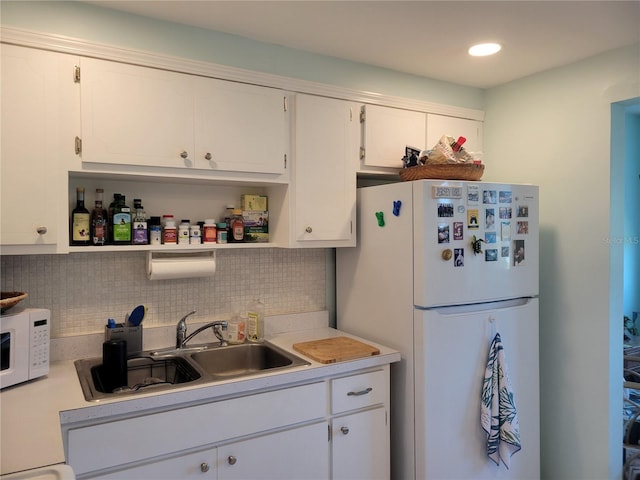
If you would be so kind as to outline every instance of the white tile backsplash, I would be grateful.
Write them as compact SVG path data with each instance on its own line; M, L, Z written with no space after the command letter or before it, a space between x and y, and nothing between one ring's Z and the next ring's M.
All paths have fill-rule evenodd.
M143 325L150 327L175 324L184 314L196 309L198 321L229 318L234 311L244 312L249 302L258 295L265 304L266 315L273 315L318 311L326 309L326 249L297 249L255 248L257 249L218 250L217 255L217 269L214 277L155 281L146 279L146 252L94 252L51 255L1 256L1 287L3 291L24 291L30 295L20 306L49 308L52 312L52 338L100 333L110 316L120 323L137 304L145 304L149 309Z

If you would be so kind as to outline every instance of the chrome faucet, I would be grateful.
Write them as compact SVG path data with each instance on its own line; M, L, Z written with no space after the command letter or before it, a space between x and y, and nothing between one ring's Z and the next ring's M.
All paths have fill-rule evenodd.
M187 328L186 319L190 316L196 313L196 311L192 311L186 315L177 323L176 330L176 348L178 349L185 348L187 342L200 333L208 328L212 328L214 334L219 341L219 346L226 346L227 343L222 332L227 330L228 326L228 321L218 321L210 322L200 327L187 336Z

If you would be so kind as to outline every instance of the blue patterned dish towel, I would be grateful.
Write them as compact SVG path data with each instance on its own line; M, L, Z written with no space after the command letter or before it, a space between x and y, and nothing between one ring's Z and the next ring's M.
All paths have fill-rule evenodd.
M516 405L509 378L505 355L500 335L496 333L489 350L487 365L485 370L482 389L481 410L481 425L487 436L487 454L492 461L499 465L501 460L505 467L509 469L511 456L521 449L521 445Z

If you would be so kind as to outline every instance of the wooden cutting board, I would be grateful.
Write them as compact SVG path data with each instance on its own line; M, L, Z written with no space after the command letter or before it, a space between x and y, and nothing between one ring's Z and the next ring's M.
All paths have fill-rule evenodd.
M325 339L310 341L293 344L293 349L303 354L320 363L326 364L355 359L379 354L380 350L375 347L347 337L333 337Z

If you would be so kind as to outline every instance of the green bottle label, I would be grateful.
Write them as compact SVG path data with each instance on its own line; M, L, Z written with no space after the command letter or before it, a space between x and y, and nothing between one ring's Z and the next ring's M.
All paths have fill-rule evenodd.
M113 237L115 242L131 242L131 215L128 213L115 213L113 219Z

